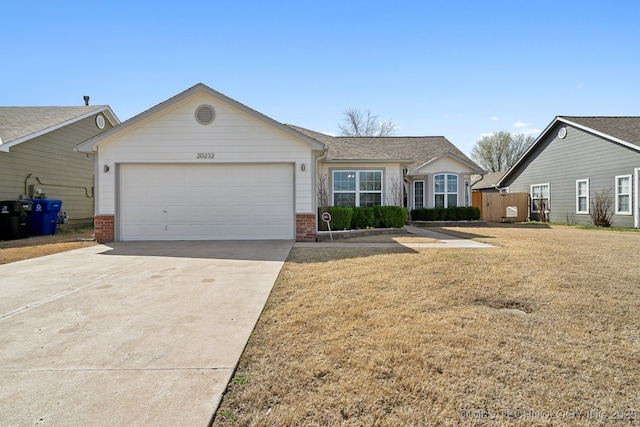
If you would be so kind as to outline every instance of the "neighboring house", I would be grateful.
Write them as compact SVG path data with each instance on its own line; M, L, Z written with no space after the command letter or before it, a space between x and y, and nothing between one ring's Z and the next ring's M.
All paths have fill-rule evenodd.
M484 171L445 138L440 136L413 137L409 136L387 137L336 137L289 125L290 127L323 143L328 148L319 168L320 178L325 181L327 205L356 206L389 205L407 206L411 209L418 208L465 206L471 205L470 192L470 176Z
M98 106L56 107L0 107L0 200L13 200L29 197L45 197L63 200L62 210L67 214L69 223L74 225L89 224L93 221L94 171L94 157L73 150L81 142L111 128L120 122L108 106Z
M410 204L423 206L468 204L468 175L481 170L444 138L336 138L278 122L202 84L197 85L79 145L79 151L96 154L96 239L101 242L131 240L315 239L317 222L318 194L329 187L330 204L353 206L403 204L405 184L411 185ZM327 181L317 179L325 175Z
M501 187L508 187L510 192L528 192L531 197L531 218L536 220L543 207L549 221L589 224L591 220L591 203L596 194L605 191L609 193L613 212L612 221L614 226L627 227L640 227L638 190L640 186L640 117L580 117L558 116L547 127L528 150L497 184Z
M490 172L482 175L478 175L472 178L472 182L471 187L472 191L476 191L490 193L497 193L502 191L498 186L498 182L502 179L506 172L507 171L500 171L498 172Z

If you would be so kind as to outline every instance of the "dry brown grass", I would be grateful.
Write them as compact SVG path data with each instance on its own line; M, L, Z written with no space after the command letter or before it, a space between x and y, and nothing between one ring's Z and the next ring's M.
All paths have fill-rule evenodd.
M96 244L92 239L93 228L81 228L77 229L63 229L58 231L55 235L45 236L36 236L23 239L4 241L0 241L0 265L21 260L33 258L71 250Z
M614 425L637 425L640 408L640 233L587 230L557 226L546 228L493 227L454 229L449 231L477 235L476 239L499 247L491 249L334 249L294 248L282 271L215 418L215 425L416 425L607 425L615 423L603 415L627 417ZM520 315L498 309L517 308L528 314ZM557 411L586 411L575 416Z

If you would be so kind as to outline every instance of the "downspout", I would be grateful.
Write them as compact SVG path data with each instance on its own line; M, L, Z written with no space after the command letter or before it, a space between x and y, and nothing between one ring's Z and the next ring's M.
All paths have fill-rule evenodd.
M318 166L320 161L324 160L327 156L328 154L328 150L329 149L325 148L322 155L317 158L316 159L316 167L314 172L315 172L313 180L314 180L314 195L315 193L313 207L314 205L314 212L317 217L318 207L318 203L317 182L319 170Z
M640 228L640 202L639 204L640 189L638 188L640 183L640 168L634 168L634 186L635 190L634 195L635 200L634 219L634 228Z

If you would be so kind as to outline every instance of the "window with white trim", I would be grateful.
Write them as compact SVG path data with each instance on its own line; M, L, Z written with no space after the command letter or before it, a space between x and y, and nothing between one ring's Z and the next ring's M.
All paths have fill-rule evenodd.
M536 213L543 212L549 212L550 207L549 200L550 190L550 186L547 182L547 184L543 184L531 185L531 192L530 192L532 204L532 212Z
M631 175L625 175L621 176L615 176L615 214L626 214L630 215L632 213L631 204Z
M333 206L356 207L380 206L382 199L382 171L333 171Z
M424 201L424 197L425 181L414 181L414 208L417 209L425 207Z
M454 174L438 174L434 176L434 207L442 208L453 207L457 206L458 196L458 176Z
M587 179L576 180L576 213L581 214L589 214L589 180Z

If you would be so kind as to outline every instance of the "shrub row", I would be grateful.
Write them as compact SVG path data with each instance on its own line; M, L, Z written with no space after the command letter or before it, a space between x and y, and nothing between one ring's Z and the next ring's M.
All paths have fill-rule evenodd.
M445 221L480 220L480 211L477 207L470 206L466 207L436 208L422 208L411 210L411 219L415 221Z
M398 206L385 206L363 207L348 208L346 207L333 206L323 209L331 214L332 219L330 223L333 230L354 229L379 228L400 228L405 226L408 210Z

